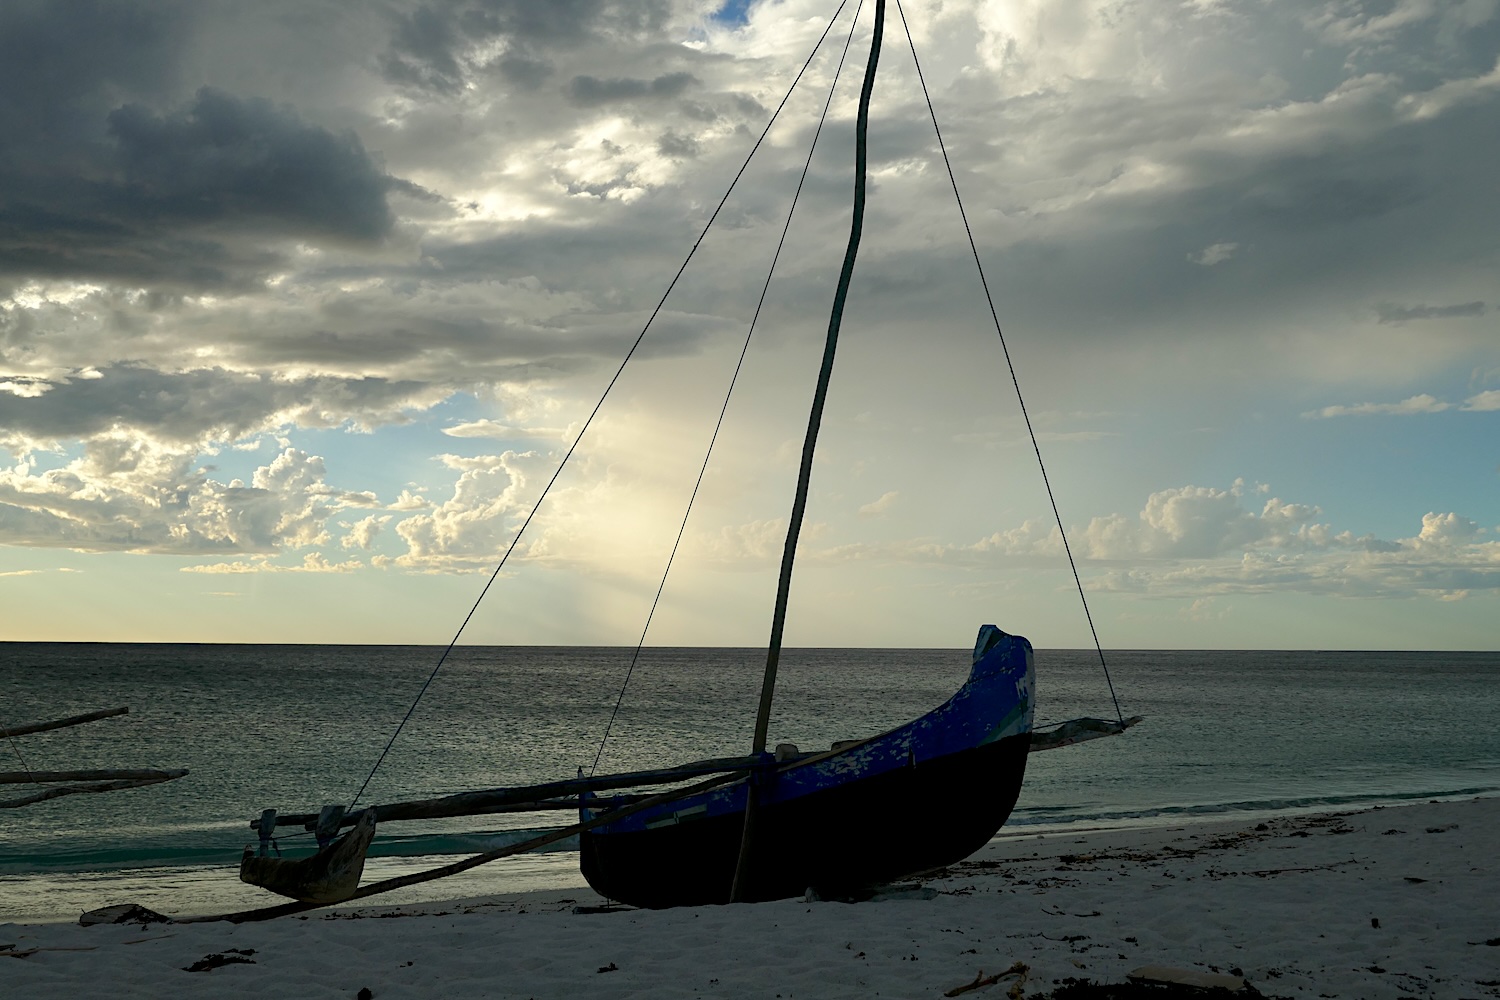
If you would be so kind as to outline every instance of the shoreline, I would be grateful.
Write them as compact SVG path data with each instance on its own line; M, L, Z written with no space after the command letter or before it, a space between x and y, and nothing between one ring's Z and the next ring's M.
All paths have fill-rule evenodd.
M930 877L906 897L853 904L802 900L660 911L573 912L573 906L600 902L589 889L551 889L334 910L259 924L171 924L81 927L62 923L0 924L0 950L41 949L3 969L18 995L47 1000L93 996L242 996L292 988L303 996L446 997L679 997L759 995L793 997L935 996L1021 962L1028 967L1022 996L1045 996L1067 978L1120 983L1131 969L1150 964L1241 975L1266 997L1500 997L1500 797L1251 819L1233 817L1132 829L1030 833L994 840L972 857ZM963 995L1001 998L1017 979L1013 976ZM203 973L183 971L212 954L232 963Z
M239 881L233 864L155 865L110 869L84 868L0 873L0 923L32 924L73 923L84 911L119 902L132 902L177 917L210 915L269 905L274 898ZM1300 805L1289 807L1164 811L1150 815L1005 825L982 851L1003 844L1040 837L1089 836L1233 825L1316 815L1349 814L1421 803L1463 802L1500 796L1500 788L1443 793L1395 796L1336 806ZM400 906L442 902L457 898L507 898L555 891L591 893L578 869L577 850L561 849L512 857L454 878L398 890L369 906ZM446 865L464 854L372 855L367 862L364 883ZM337 904L339 910L360 908L360 903Z

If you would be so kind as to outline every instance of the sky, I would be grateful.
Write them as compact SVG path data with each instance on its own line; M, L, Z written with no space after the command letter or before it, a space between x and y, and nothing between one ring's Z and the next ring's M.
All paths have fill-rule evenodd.
M11 0L0 6L0 572L0 640L445 643L452 638L838 6L833 0L264 0ZM1500 0L907 0L903 7L1097 631L1105 648L1500 649ZM989 621L1047 648L1093 643L938 148L899 12L891 3L871 118L869 208L819 446L787 624L788 645L956 648ZM849 3L463 635L467 643L625 645L640 638L746 336L858 2ZM866 2L720 433L649 632L651 645L764 644L804 426L851 211L854 114L874 5Z

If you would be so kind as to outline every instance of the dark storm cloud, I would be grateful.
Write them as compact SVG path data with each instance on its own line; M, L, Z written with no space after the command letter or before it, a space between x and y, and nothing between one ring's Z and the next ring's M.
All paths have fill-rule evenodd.
M0 277L24 279L33 277L115 281L130 285L150 285L213 289L242 289L275 269L281 260L279 255L253 247L230 247L215 240L142 229L113 220L74 211L60 211L32 204L10 205L0 202ZM64 203L71 187L80 196L70 204L83 205L96 191L82 185L59 183L52 189Z
M699 82L692 74L685 72L675 72L648 80L636 78L619 78L603 79L586 75L580 75L573 78L568 85L568 94L573 102L582 107L593 107L609 103L632 100L673 98L680 95L690 86Z
M669 15L670 5L659 1L614 3L598 0L438 0L396 17L389 46L377 61L386 80L397 85L447 95L461 93L481 51L499 41L505 49L499 68L506 78L524 86L533 86L552 71L545 52L573 48L592 38L656 31Z
M497 61L497 69L506 80L525 89L537 89L556 71L548 60L507 53Z
M352 133L336 133L302 120L294 109L205 87L185 102L170 96L179 83L179 65L201 8L67 0L57 3L10 3L0 9L0 197L0 279L59 278L198 288L247 288L277 266L281 258L267 243L276 240L372 244L388 234L395 220L385 198L392 189L421 195L413 186L387 176Z
M532 322L495 316L506 311L503 301L477 303L467 309L446 304L443 286L435 286L410 299L350 296L309 322L292 316L279 329L227 335L221 352L237 364L270 369L293 366L344 373L400 370L416 383L451 389L494 382L525 383L592 369L601 360L618 361L648 315L638 305L617 303L614 311L599 306L586 312ZM722 320L711 314L682 314L688 307L681 296L655 319L645 349L655 355L678 355L696 352L704 338L721 332Z
M657 138L657 149L662 155L674 158L692 158L697 156L699 151L699 142L693 137L689 135L683 135L669 130Z
M1280 229L1299 229L1352 224L1374 219L1419 202L1422 196L1421 181L1415 173L1390 173L1372 176L1364 170L1351 170L1349 162L1338 156L1303 157L1266 164L1253 186L1243 194L1242 203L1252 217L1261 217L1270 226Z
M296 233L370 242L388 234L394 220L384 198L391 183L352 133L338 135L300 121L293 112L256 99L245 100L206 88L199 91L192 105L173 115L158 116L137 105L127 105L109 114L108 128L117 145L117 160L123 176L116 194L121 215L186 222L257 221Z
M425 383L374 378L317 377L282 379L215 368L173 373L123 363L101 370L96 376L59 380L38 397L24 398L0 392L0 428L36 440L84 439L121 427L130 427L159 441L181 444L211 439L233 440L275 424L277 415L295 415L304 426L337 426L362 414L389 420L407 405L423 405L433 393Z
M1403 306L1388 303L1378 305L1376 309L1378 321L1383 324L1401 324L1409 321L1461 317L1483 316L1485 312L1485 302L1475 301L1466 303L1442 306L1429 306L1425 305Z
M1050 231L1029 221L1041 217L1016 194L998 186L991 198L1006 211L974 220L981 241L1019 231L1027 233L999 251L995 291L1016 318L1063 328L1083 338L1116 338L1126 331L1201 337L1205 331L1239 331L1242 320L1267 315L1267 294L1273 290L1279 308L1288 312L1332 301L1359 303L1362 310L1452 273L1448 262L1490 252L1500 216L1489 165L1500 155L1500 132L1494 128L1500 96L1489 90L1434 115L1393 121L1386 117L1399 98L1365 109L1331 102L1322 108L1323 130L1305 129L1293 119L1282 134L1251 143L1208 130L1187 144L1150 116L1185 114L1180 107L1144 108L1128 121L1128 133L1058 133L1058 156L1080 176L1113 168L1128 151L1170 167L1171 181L1117 194L1103 193L1068 209L1071 225ZM963 192L982 190L994 172L974 171L972 157L958 161ZM1231 248L1234 256L1213 267L1201 267L1201 252L1218 244ZM1141 130L1158 139L1131 146Z
M177 52L191 31L191 10L172 2L141 4L103 0L9 0L0 6L0 132L0 163L27 161L38 147L56 149L96 138L101 114L109 108L109 95L147 96L163 94L176 78Z
M474 2L448 4L466 33L490 37L500 36L512 41L530 44L563 46L575 44L589 37L598 29L620 22L622 15L611 7L652 7L656 4L626 4L612 5L602 0L553 0L547 3L538 3L533 0L478 0Z
M353 134L338 135L301 121L292 110L203 88L186 108L161 116L137 104L125 104L104 116L101 141L79 146L73 157L9 158L0 164L0 272L22 277L101 278L149 285L242 286L276 267L280 257L257 243L267 238L370 244L388 234L395 220L385 199L390 190L410 187L384 174Z
M387 80L396 84L429 89L448 94L459 92L463 86L463 69L455 51L461 38L454 18L428 6L424 6L398 19L389 50L381 56L380 65Z
M515 365L528 364L553 369L573 366L558 359L571 354L618 353L619 347L611 341L599 345L561 329L496 320L487 314L496 310L488 302L469 312L451 306L445 310L441 293L435 290L419 298L392 300L385 296L348 297L314 317L290 317L273 329L258 329L245 334L229 333L221 345L237 364L269 369L287 366L308 366L325 371L404 371L420 382L438 385L457 385L516 376Z

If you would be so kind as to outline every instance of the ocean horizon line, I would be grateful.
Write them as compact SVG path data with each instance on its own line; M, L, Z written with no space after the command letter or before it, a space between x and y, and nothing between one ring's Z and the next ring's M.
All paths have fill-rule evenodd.
M229 642L190 640L0 639L0 646L121 646L200 647L223 648L238 647L295 649L300 648L447 649L447 643L389 642ZM1357 647L1189 647L1167 646L1145 647L1105 647L1106 654L1173 653L1214 653L1237 652L1251 653L1342 654L1371 653L1404 654L1500 654L1500 643L1492 648L1432 648L1379 646ZM465 643L454 644L453 649L571 649L630 650L636 648L633 644L588 643ZM967 651L968 646L793 645L787 644L784 650L827 651ZM640 648L654 650L706 650L740 652L762 650L764 645L704 645L646 644ZM1086 646L1038 646L1034 649L1045 652L1095 654L1095 648Z

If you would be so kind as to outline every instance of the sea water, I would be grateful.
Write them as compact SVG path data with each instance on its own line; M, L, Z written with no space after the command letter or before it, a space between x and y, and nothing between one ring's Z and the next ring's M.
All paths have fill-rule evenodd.
M131 900L173 913L211 912L273 901L235 879L238 856L262 807L313 813L324 803L348 804L370 778L361 805L566 778L587 769L632 770L745 752L749 749L764 653L746 649L645 649L620 697L633 650L612 648L457 647L413 710L411 705L442 654L430 647L0 643L0 727L129 704L130 715L0 743L9 771L117 767L189 768L189 776L169 783L100 795L76 795L0 812L0 920L74 919L82 909ZM1243 815L1500 793L1499 653L1126 651L1107 656L1122 713L1147 719L1124 735L1031 756L1023 791L1005 832L1175 821L1190 816ZM970 660L967 650L800 649L784 653L770 738L809 750L876 733L919 716L944 701L965 680ZM366 879L427 867L573 821L569 813L528 813L385 826L376 842ZM1115 708L1096 651L1037 651L1038 725L1085 715L1114 718ZM383 901L581 886L573 843L546 853L511 859ZM24 795L31 785L0 785L0 800ZM862 820L879 837L880 814Z

